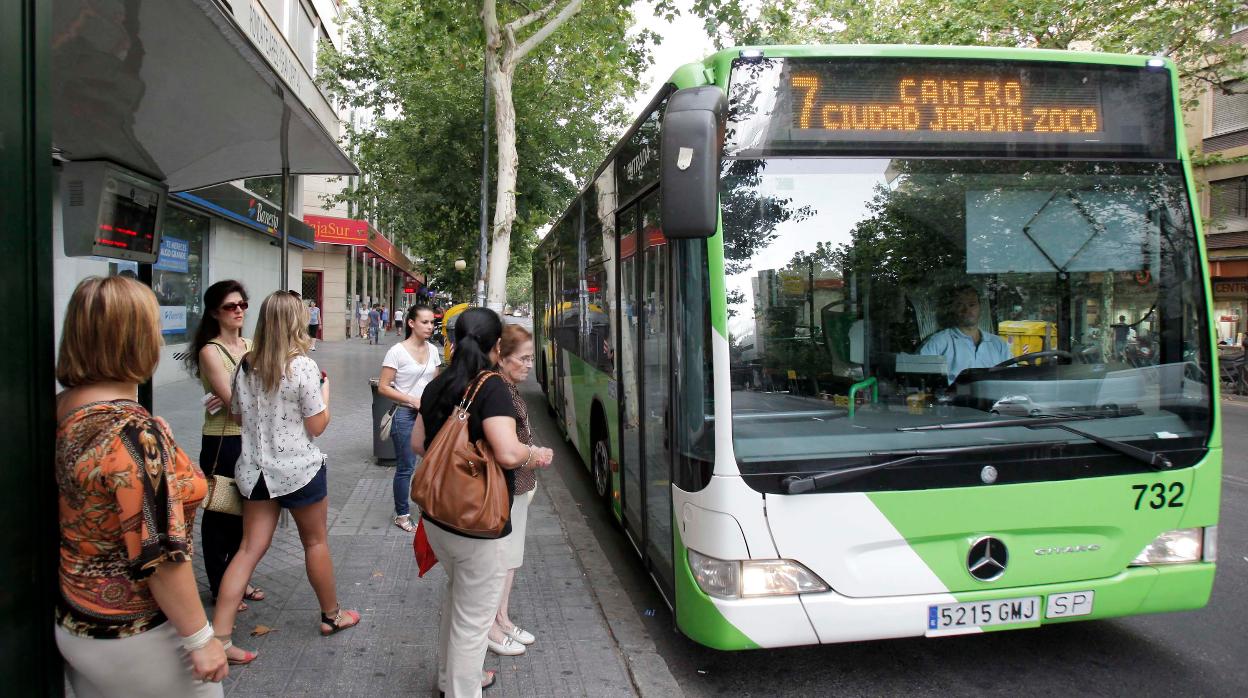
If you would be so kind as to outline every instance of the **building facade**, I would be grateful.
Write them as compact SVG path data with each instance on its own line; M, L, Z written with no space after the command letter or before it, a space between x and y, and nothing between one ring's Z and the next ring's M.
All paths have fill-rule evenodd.
M1238 342L1248 328L1248 80L1235 80L1219 86L1208 85L1196 108L1187 114L1188 143L1206 156L1219 156L1220 162L1197 169L1200 211L1205 223L1205 238L1208 254L1219 340ZM1248 25L1235 27L1227 40L1248 46Z

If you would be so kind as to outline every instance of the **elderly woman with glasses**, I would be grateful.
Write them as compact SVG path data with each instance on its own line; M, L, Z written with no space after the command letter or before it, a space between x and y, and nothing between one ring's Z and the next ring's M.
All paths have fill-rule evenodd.
M515 470L514 497L511 512L512 533L506 539L504 554L505 566L508 570L494 624L489 633L489 649L497 654L510 656L523 654L536 639L533 634L518 627L509 616L509 598L516 572L522 566L529 505L534 497L537 482L534 466ZM525 445L534 445L525 403L516 386L526 380L534 363L534 345L532 333L517 324L510 324L504 327L500 342L498 370L505 378L518 419L516 423L517 438Z

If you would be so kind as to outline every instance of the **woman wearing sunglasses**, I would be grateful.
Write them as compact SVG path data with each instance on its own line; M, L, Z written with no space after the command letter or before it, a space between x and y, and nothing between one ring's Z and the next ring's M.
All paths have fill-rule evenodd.
M225 280L209 286L204 297L205 313L199 324L185 362L188 370L200 379L205 392L205 408L201 442L200 467L207 477L218 475L233 478L236 464L241 452L241 430L231 419L226 406L230 404L232 380L240 360L252 347L251 341L242 336L248 302L247 292L239 281ZM211 594L215 602L224 572L239 548L243 533L241 517L231 514L204 510L201 526L201 545ZM248 584L244 599L258 601L265 598L265 592ZM244 600L239 606L239 611L248 610Z

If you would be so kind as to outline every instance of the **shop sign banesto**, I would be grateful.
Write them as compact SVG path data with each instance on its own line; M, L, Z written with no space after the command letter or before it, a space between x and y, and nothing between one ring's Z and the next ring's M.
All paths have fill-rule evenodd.
M364 246L368 243L369 235L368 222L359 220L313 215L304 215L304 222L315 229L315 242L323 243Z

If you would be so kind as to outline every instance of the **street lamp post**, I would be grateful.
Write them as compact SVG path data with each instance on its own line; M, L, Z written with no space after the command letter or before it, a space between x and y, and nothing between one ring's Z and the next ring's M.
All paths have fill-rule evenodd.
M457 272L462 272L466 267L466 261L461 258L454 261L454 267ZM483 304L484 302L482 299L477 299L478 304Z

